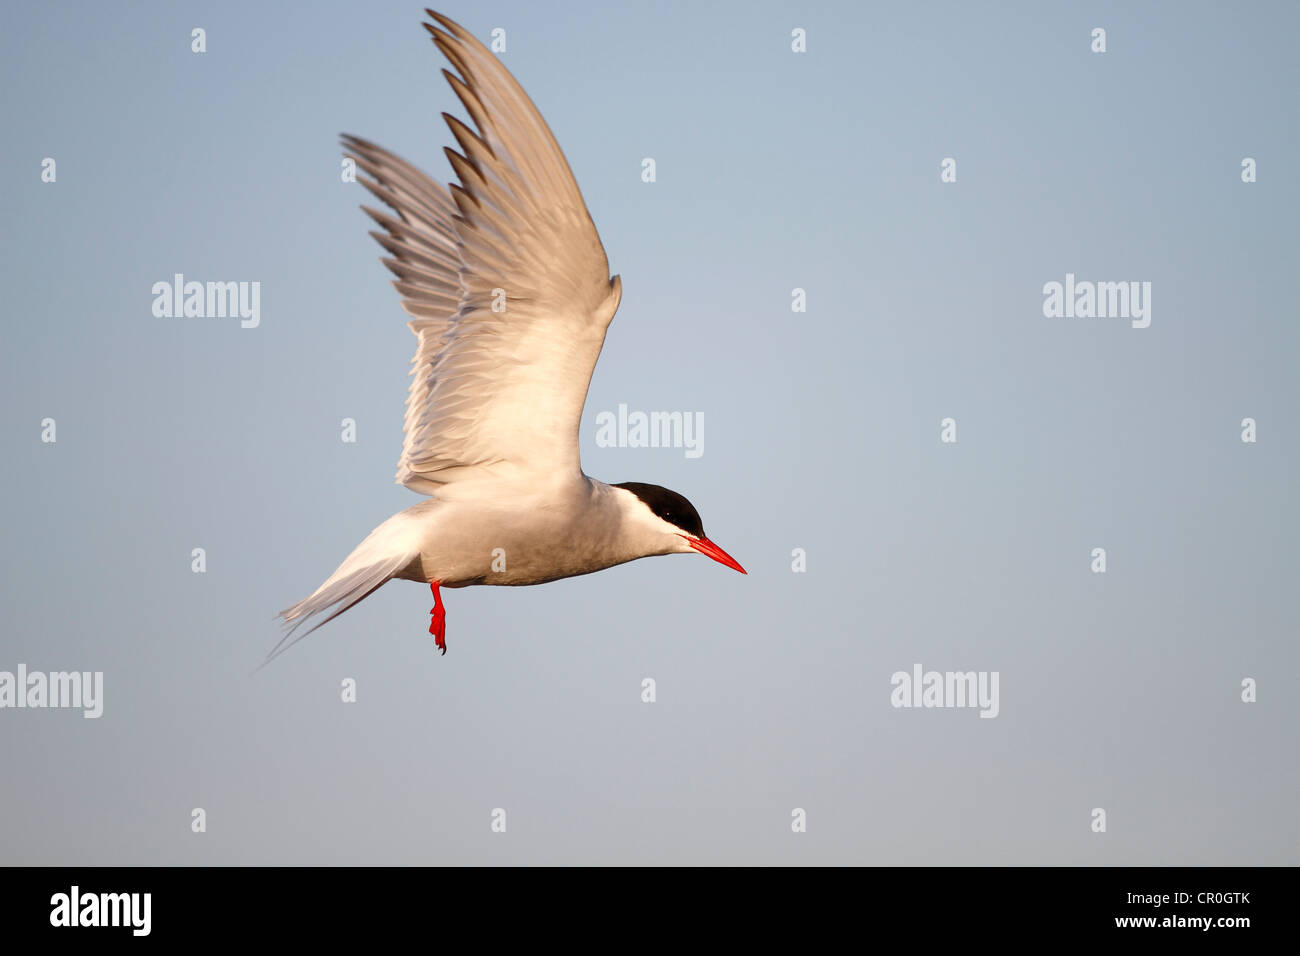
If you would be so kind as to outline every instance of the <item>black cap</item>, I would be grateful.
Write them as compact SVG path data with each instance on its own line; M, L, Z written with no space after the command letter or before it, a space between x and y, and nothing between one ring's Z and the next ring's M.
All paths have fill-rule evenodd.
M636 482L626 482L612 486L624 489L636 495L655 515L697 538L705 538L702 522L696 509L684 496L658 485Z

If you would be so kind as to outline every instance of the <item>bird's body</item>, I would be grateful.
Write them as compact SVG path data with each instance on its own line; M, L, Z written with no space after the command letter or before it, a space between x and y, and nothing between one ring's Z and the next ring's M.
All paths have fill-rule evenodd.
M270 656L281 654L294 630L307 619L332 609L321 626L394 578L429 583L435 599L431 629L445 653L441 587L532 585L588 573L650 555L699 552L743 573L743 568L705 536L698 514L686 498L658 486L640 483L605 484L582 473L577 435L589 381L622 293L563 154L536 108L498 59L452 20L427 10L439 25L424 25L459 74L443 72L473 119L476 130L443 113L462 151L446 150L460 182L444 187L405 161L366 140L344 135L343 144L363 175L357 179L393 211L365 210L384 231L371 233L384 248L417 341L397 481L428 498L388 519L371 533L314 593L281 613L290 630Z
M620 496L630 494L584 475L573 481L549 486L521 488L508 483L469 483L446 490L395 515L378 527L342 566L358 568L381 563L384 556L408 555L409 559L393 577L456 588L474 585L527 586L601 570L645 556L644 543L635 533Z

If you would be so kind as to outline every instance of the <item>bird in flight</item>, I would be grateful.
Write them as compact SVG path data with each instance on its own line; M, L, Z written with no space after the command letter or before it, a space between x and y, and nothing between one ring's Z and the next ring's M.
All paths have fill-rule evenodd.
M427 498L381 523L312 594L280 613L287 631L266 662L395 578L430 584L434 602L429 630L444 655L446 624L440 589L478 585L525 586L585 574L647 556L698 552L744 574L742 566L706 536L697 510L679 493L645 482L607 484L584 475L579 456L579 427L590 378L621 296L621 279L609 276L608 259L569 166L541 114L499 59L456 22L428 9L427 31L456 72L442 71L475 126L443 113L460 150L445 149L458 182L445 187L394 154L362 138L344 134L341 140L365 187L391 212L362 207L381 229L370 233L379 242L417 339L396 481ZM294 638L301 624L328 610L328 616Z

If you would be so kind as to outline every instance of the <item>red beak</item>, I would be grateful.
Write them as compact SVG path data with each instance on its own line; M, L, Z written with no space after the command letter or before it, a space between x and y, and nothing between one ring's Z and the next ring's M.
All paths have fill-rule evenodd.
M707 538L693 538L686 535L681 535L693 549L726 566L743 574L747 574L744 568L733 558Z

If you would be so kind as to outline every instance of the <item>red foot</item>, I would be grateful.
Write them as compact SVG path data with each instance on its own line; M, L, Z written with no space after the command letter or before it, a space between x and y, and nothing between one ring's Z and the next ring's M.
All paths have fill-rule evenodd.
M429 630L435 637L437 647L441 649L443 656L446 652L445 631L445 610L441 600L439 588L440 581L432 581L430 585L435 601L435 606L431 611L432 618Z

